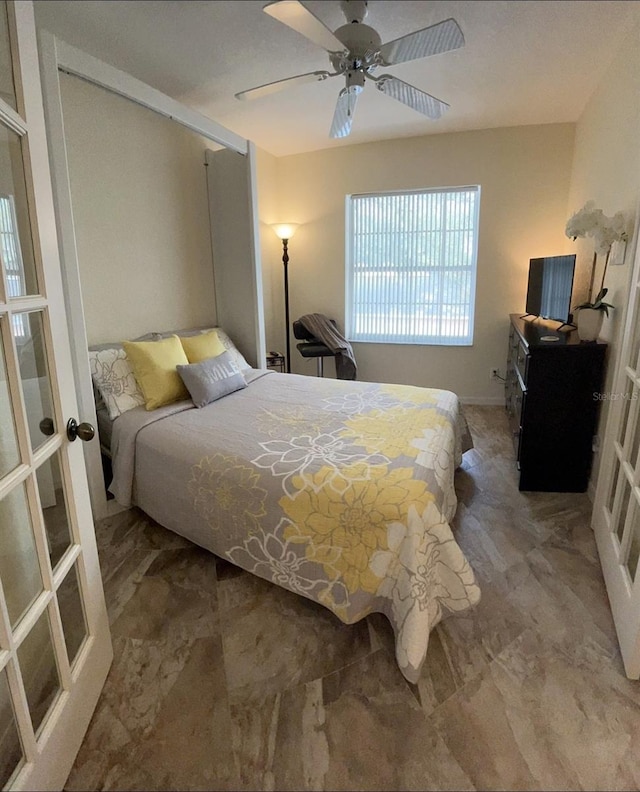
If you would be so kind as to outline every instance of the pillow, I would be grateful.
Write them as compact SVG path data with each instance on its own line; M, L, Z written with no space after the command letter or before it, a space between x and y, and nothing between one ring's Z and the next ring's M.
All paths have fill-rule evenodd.
M93 344L89 346L89 351L101 351L111 349L118 349L122 350L122 342L118 341L119 342L107 342L99 344ZM150 341L157 340L154 333L150 332L135 338L134 341Z
M198 335L185 337L180 337L180 341L190 364L198 363L207 359L215 357L223 353L225 348L220 340L216 331L212 330Z
M229 352L224 352L218 356L190 365L178 365L177 370L188 390L196 407L200 408L222 397L247 386L246 380Z
M123 347L131 363L134 373L144 397L146 410L152 410L169 403L188 398L188 394L176 369L178 365L188 364L188 360L177 335L163 340L148 342L123 341Z
M144 404L144 397L136 380L131 364L123 348L111 348L88 352L92 378L94 385L104 402L111 420L115 420L120 415L133 408Z
M207 334L215 330L226 351L229 351L232 357L236 362L240 370L250 369L251 367L224 330L218 327L214 328L209 327L207 328L185 329L172 331L167 331L160 333L152 333L152 340L158 340L169 337L173 335L178 335L181 339ZM144 339L135 339L139 341Z
M217 333L218 337L226 351L228 351L240 370L250 369L251 367L242 354L235 346L233 342L226 333L225 331L220 328L215 328L215 332Z
M214 329L227 352L229 351L241 371L252 368L242 354L236 347L225 331L218 327L208 327L206 328L190 328L177 330L151 333L151 340L159 340L168 338L173 335L177 335L181 338L191 337L209 333ZM139 341L144 339L135 339Z

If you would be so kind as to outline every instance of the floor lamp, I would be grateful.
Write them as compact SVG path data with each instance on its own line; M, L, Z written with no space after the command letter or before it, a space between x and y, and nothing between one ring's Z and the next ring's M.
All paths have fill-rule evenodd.
M284 270L284 288L285 310L286 344L286 372L291 373L290 336L289 295L288 284L288 264L289 260L288 251L288 242L293 236L299 224L273 224L272 227L277 236L282 240L283 246L283 256L282 258Z

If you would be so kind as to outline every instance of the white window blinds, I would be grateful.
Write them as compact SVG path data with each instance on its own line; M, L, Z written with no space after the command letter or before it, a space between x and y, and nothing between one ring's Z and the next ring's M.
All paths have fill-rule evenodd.
M347 287L346 322L348 338L353 341L432 344L471 345L473 334L480 187L469 187L347 196Z
M26 287L19 240L14 200L12 195L0 195L0 257L6 274L7 294L8 299L26 295ZM26 328L24 315L12 315L14 334L17 339L26 338Z

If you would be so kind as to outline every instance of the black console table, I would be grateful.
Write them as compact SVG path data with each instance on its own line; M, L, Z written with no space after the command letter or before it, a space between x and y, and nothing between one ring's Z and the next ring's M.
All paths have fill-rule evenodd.
M607 344L597 342L580 342L576 332L558 332L556 323L539 320L525 320L513 313L510 317L510 330L505 388L506 406L520 473L519 489L529 491L566 492L582 492L587 489L591 467L593 436L595 432L600 402L598 398L603 382Z
M285 371L285 357L277 352L268 352L266 359L266 364L267 368L272 369L281 373Z

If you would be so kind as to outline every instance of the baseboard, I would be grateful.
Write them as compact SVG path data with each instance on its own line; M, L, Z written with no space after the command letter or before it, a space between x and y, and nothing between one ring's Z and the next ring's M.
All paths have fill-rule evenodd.
M461 403L465 404L483 406L495 405L504 406L505 402L504 396L494 396L490 397L474 396L461 396L459 399Z

